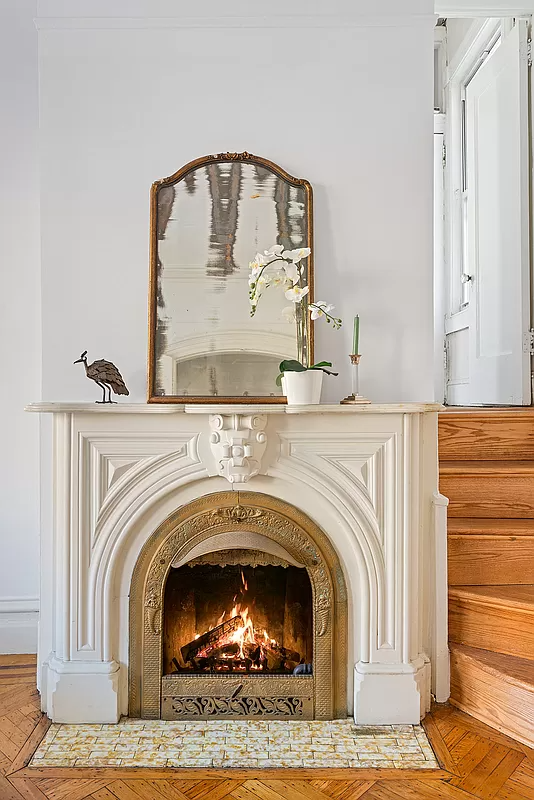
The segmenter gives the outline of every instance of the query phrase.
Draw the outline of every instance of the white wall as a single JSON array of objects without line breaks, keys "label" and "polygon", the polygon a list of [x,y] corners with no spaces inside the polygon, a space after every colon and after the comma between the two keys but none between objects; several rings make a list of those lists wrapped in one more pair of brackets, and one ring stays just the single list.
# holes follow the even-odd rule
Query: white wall
[{"label": "white wall", "polygon": [[[224,19],[214,0],[194,11],[201,19],[162,19],[177,10],[170,2],[68,2],[48,0],[40,5],[43,321],[43,392],[47,399],[95,400],[99,392],[71,362],[86,348],[90,359],[104,357],[117,362],[136,402],[146,398],[146,374],[149,187],[154,179],[170,174],[189,160],[211,152],[248,150],[276,161],[292,174],[310,179],[315,191],[316,271],[317,297],[336,303],[336,310],[348,323],[342,333],[317,324],[317,357],[332,358],[342,374],[338,380],[327,379],[327,400],[335,402],[348,393],[352,315],[361,315],[362,389],[373,401],[432,400],[432,101],[433,25],[431,0],[404,0],[401,17],[398,2],[384,0],[370,18],[361,14],[369,4],[336,0],[325,11],[323,2],[294,2],[290,18],[281,0],[253,12],[244,0],[225,4]],[[62,18],[74,8],[83,18]],[[118,19],[126,7],[134,18]]]},{"label": "white wall", "polygon": [[[343,374],[327,381],[327,400],[335,402],[349,392],[348,355],[351,348],[351,317],[361,315],[362,389],[375,401],[432,399],[432,87],[433,25],[431,0],[382,0],[376,4],[355,0],[271,1],[268,6],[233,0],[222,9],[219,0],[204,0],[195,17],[176,19],[177,0],[39,0],[0,0],[1,87],[0,215],[2,412],[0,471],[0,651],[34,649],[38,589],[39,509],[39,422],[22,411],[24,403],[41,398],[91,400],[99,394],[73,362],[86,347],[90,358],[107,357],[122,369],[135,402],[146,397],[146,370],[149,189],[151,182],[198,155],[227,150],[248,150],[275,160],[290,172],[310,179],[315,191],[317,298],[334,302],[347,323],[343,333],[318,325],[317,357],[332,358]],[[36,15],[40,29],[42,276],[39,261],[39,225],[37,33],[32,21]],[[50,436],[42,452],[43,524],[50,526]]]},{"label": "white wall", "polygon": [[38,599],[39,511],[39,421],[22,412],[24,404],[40,396],[40,294],[38,140],[37,34],[34,26],[35,0],[7,1],[0,4],[0,356],[1,372],[0,417],[0,652],[35,652]]}]

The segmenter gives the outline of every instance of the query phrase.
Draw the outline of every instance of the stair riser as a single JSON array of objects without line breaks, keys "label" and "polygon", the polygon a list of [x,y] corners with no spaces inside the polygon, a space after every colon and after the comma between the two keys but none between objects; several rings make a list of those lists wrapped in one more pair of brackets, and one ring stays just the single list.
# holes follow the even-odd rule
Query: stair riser
[{"label": "stair riser", "polygon": [[505,608],[486,605],[468,600],[451,597],[449,601],[449,640],[459,644],[532,660],[534,656],[534,614],[519,608],[510,607]]},{"label": "stair riser", "polygon": [[481,416],[477,413],[453,418],[447,412],[439,416],[439,457],[443,460],[534,460],[534,418],[532,414],[518,414]]},{"label": "stair riser", "polygon": [[505,676],[498,676],[487,672],[475,661],[453,651],[451,655],[451,703],[470,715],[529,746],[534,748],[534,691],[506,681]]},{"label": "stair riser", "polygon": [[452,517],[499,518],[534,518],[534,475],[493,475],[473,474],[465,475],[441,475],[440,482],[440,490],[449,500],[448,515]]},{"label": "stair riser", "polygon": [[472,536],[448,536],[448,563],[449,585],[462,585],[469,586],[529,584],[533,582],[534,570],[534,538],[524,537],[517,539],[506,537],[478,537]]}]

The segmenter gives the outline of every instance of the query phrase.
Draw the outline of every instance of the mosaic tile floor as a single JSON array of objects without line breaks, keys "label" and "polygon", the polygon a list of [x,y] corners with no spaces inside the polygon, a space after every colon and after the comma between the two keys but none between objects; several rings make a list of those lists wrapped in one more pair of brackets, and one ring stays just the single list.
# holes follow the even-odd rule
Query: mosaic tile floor
[{"label": "mosaic tile floor", "polygon": [[93,767],[181,767],[248,768],[285,768],[289,767],[318,768],[439,768],[422,726],[400,725],[374,727],[355,726],[352,720],[318,721],[194,721],[182,722],[137,720],[124,718],[117,724],[105,725],[83,724],[53,724],[34,755],[30,766]]}]

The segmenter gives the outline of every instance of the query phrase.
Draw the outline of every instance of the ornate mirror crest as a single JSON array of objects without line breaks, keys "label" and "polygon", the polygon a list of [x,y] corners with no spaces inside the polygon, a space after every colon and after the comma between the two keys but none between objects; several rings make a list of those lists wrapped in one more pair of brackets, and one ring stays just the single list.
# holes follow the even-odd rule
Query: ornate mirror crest
[{"label": "ornate mirror crest", "polygon": [[[280,403],[286,402],[275,382],[280,360],[296,357],[296,324],[290,312],[293,308],[281,289],[270,288],[252,319],[249,304],[249,263],[257,253],[278,244],[287,249],[313,247],[312,189],[307,181],[293,177],[272,162],[245,152],[210,155],[191,162],[169,177],[155,181],[151,191],[148,401],[158,403]],[[309,300],[313,299],[313,254],[302,262],[310,289]],[[313,322],[306,335],[309,358],[313,360]]]}]

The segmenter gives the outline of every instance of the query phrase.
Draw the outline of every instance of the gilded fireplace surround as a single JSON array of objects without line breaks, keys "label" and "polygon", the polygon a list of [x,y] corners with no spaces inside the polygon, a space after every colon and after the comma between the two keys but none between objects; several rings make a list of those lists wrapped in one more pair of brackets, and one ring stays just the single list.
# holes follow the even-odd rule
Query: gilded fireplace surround
[{"label": "gilded fireplace surround", "polygon": [[[134,570],[130,592],[129,671],[129,716],[153,719],[162,717],[162,632],[163,602],[166,579],[173,562],[184,559],[195,546],[207,539],[238,531],[262,534],[283,546],[292,557],[306,567],[312,588],[314,641],[313,716],[320,720],[347,716],[347,594],[345,581],[337,554],[323,531],[304,514],[290,504],[262,493],[229,491],[206,495],[175,511],[155,531],[143,547]],[[277,682],[287,683],[288,677],[273,675],[263,679],[276,691]]]}]

